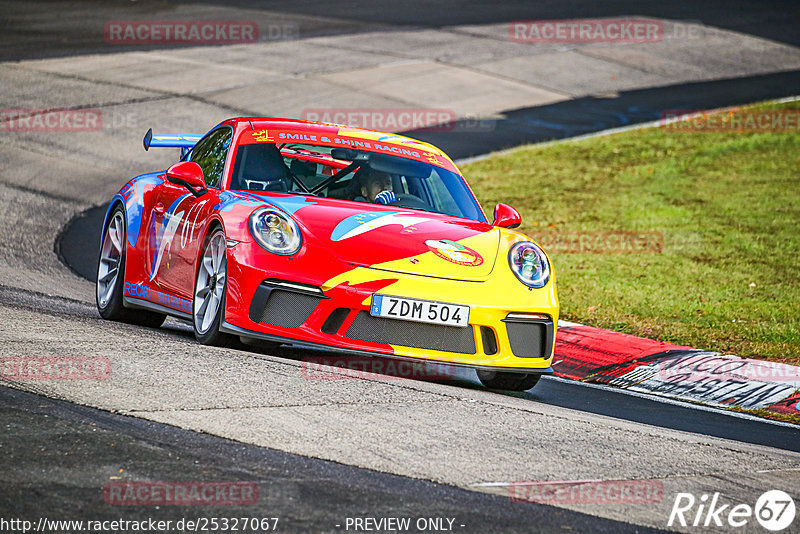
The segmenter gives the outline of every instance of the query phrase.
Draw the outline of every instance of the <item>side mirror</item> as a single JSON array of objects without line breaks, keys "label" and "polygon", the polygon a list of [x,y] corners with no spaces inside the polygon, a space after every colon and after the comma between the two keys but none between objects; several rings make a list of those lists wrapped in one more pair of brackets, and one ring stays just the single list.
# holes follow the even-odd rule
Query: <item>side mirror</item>
[{"label": "side mirror", "polygon": [[506,204],[500,203],[496,205],[494,212],[494,220],[492,224],[494,226],[509,228],[517,228],[521,223],[521,216],[514,208]]},{"label": "side mirror", "polygon": [[186,187],[195,197],[199,197],[207,192],[206,186],[202,169],[196,162],[184,161],[175,164],[169,167],[166,172],[167,180],[174,184]]}]

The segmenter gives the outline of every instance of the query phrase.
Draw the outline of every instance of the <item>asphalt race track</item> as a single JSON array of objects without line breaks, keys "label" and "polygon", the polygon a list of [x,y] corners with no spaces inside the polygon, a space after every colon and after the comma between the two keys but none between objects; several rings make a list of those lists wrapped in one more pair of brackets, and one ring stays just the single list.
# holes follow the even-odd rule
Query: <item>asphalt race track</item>
[{"label": "asphalt race track", "polygon": [[[227,116],[252,113],[296,115],[307,106],[411,107],[439,94],[461,115],[482,114],[493,117],[489,131],[413,132],[460,158],[530,142],[567,137],[657,119],[663,109],[712,108],[796,94],[800,79],[796,5],[745,2],[735,11],[725,2],[706,3],[700,10],[690,2],[629,2],[599,6],[589,2],[508,2],[500,6],[414,3],[349,3],[333,9],[322,3],[112,3],[0,2],[0,91],[2,108],[94,108],[102,110],[108,124],[98,132],[0,132],[0,252],[0,356],[81,356],[109,358],[113,371],[107,381],[0,381],[0,518],[57,519],[280,517],[278,532],[344,532],[348,517],[450,518],[459,532],[644,532],[665,529],[676,493],[721,494],[727,503],[750,503],[770,488],[800,494],[800,432],[793,426],[549,378],[528,393],[504,394],[484,390],[468,371],[447,382],[400,379],[389,374],[327,380],[309,377],[305,351],[207,348],[195,343],[186,324],[171,320],[157,330],[100,321],[95,310],[93,276],[100,221],[109,198],[130,176],[167,166],[175,154],[140,149],[144,130],[201,131]],[[542,49],[533,54],[504,42],[509,20],[634,16],[683,21],[705,30],[702,43],[667,43],[651,49],[642,69],[632,68],[625,48]],[[162,46],[108,46],[101,34],[107,20],[188,18],[255,19],[296,31],[281,41],[198,49]],[[258,484],[258,504],[231,506],[118,506],[104,502],[103,487],[115,481],[244,481]],[[561,502],[556,506],[512,501],[508,496],[512,481],[658,481],[664,498],[652,504]],[[463,86],[407,87],[404,93],[369,82],[389,72],[410,73],[409,66],[463,79]],[[516,68],[540,53],[565,66],[543,83]],[[459,100],[460,90],[491,80],[497,93],[477,91]],[[573,61],[586,61],[580,81],[567,68]],[[475,50],[475,42],[486,43],[488,57]],[[606,68],[622,72],[611,85]],[[755,521],[740,531],[761,531]],[[357,78],[366,90],[349,85]]]}]

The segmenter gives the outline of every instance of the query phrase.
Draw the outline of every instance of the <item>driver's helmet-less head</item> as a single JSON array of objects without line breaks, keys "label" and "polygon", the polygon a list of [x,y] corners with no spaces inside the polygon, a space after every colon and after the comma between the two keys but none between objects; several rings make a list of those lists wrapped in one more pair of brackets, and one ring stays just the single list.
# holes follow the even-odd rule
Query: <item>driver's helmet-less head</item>
[{"label": "driver's helmet-less head", "polygon": [[362,167],[357,171],[356,175],[359,185],[361,194],[367,201],[387,204],[396,200],[396,197],[393,191],[392,178],[388,173],[377,171],[369,167]]}]

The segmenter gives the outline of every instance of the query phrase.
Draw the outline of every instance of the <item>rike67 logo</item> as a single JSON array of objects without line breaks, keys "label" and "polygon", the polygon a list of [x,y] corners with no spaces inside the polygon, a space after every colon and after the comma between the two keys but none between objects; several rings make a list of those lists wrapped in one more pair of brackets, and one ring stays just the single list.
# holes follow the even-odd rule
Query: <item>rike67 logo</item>
[{"label": "rike67 logo", "polygon": [[716,492],[711,496],[703,493],[698,500],[692,493],[677,493],[669,518],[667,526],[698,527],[721,527],[726,529],[744,527],[754,518],[765,529],[776,532],[781,531],[792,525],[796,513],[795,504],[791,496],[780,490],[771,490],[762,494],[756,501],[755,506],[742,503],[738,504],[724,503],[720,501],[720,493]]}]

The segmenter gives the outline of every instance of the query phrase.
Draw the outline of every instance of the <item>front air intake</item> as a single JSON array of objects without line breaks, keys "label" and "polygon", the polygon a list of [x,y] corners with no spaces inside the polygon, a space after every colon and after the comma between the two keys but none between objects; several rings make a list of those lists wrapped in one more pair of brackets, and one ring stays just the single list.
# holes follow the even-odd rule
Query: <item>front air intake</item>
[{"label": "front air intake", "polygon": [[503,321],[506,325],[507,332],[512,352],[515,356],[523,358],[549,358],[552,352],[554,333],[554,325],[552,320],[549,316],[520,314],[509,314]]},{"label": "front air intake", "polygon": [[250,307],[250,317],[253,321],[285,328],[297,328],[305,322],[324,296],[319,288],[288,282],[273,280],[269,280],[262,283],[257,289]]},{"label": "front air intake", "polygon": [[368,311],[360,311],[346,333],[347,338],[371,342],[433,350],[466,354],[476,354],[476,349],[473,327],[457,327],[437,325],[376,317],[371,316]]}]

